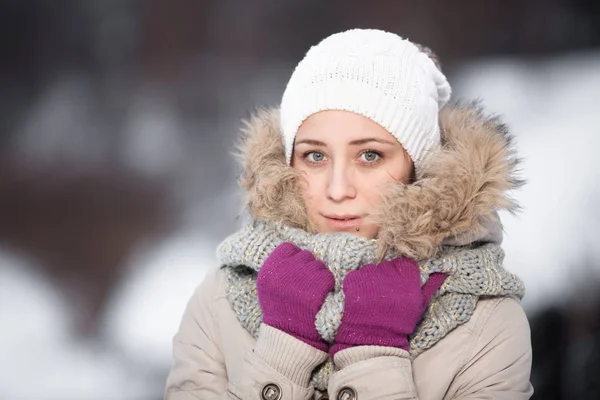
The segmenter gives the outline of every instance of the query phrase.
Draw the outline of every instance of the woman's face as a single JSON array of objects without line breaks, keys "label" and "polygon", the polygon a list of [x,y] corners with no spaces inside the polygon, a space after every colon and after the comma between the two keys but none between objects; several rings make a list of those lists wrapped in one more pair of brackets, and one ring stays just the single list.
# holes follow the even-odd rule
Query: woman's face
[{"label": "woman's face", "polygon": [[347,232],[363,236],[371,239],[377,237],[379,227],[367,222],[366,218],[375,211],[382,199],[382,190],[384,185],[391,182],[409,182],[412,170],[412,161],[400,143],[385,129],[366,117],[346,111],[324,111],[312,115],[303,122],[296,135],[292,163],[293,167],[304,172],[305,179],[302,183],[302,191],[312,226],[320,233]]}]

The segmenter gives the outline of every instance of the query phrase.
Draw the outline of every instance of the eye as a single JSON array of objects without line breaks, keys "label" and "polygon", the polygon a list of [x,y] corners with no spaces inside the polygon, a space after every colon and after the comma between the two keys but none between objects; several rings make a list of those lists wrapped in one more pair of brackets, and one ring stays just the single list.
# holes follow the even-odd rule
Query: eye
[{"label": "eye", "polygon": [[325,160],[325,156],[323,153],[316,151],[312,151],[305,153],[305,158],[310,162],[317,163],[321,162]]},{"label": "eye", "polygon": [[374,163],[378,161],[381,157],[381,154],[378,152],[370,150],[367,150],[360,154],[361,159],[367,163]]}]

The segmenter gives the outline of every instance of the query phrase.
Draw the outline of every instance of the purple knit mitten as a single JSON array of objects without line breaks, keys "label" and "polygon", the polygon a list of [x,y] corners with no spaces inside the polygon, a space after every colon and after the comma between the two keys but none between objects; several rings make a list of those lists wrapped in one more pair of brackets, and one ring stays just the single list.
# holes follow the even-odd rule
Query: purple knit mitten
[{"label": "purple knit mitten", "polygon": [[263,323],[280,330],[322,351],[328,351],[329,344],[322,339],[315,326],[316,315],[322,306],[328,293],[334,290],[334,278],[332,274],[322,262],[317,260],[309,251],[302,250],[291,243],[281,243],[269,256],[259,270],[257,281],[258,300],[263,312]]},{"label": "purple knit mitten", "polygon": [[345,305],[340,328],[330,351],[331,358],[338,352],[349,347],[371,345],[395,347],[409,351],[408,338],[414,331],[422,316],[431,297],[446,279],[443,273],[433,273],[421,288],[419,265],[408,258],[398,258],[393,260],[376,264],[365,265],[360,269],[349,273],[344,280],[343,289],[345,296]]}]

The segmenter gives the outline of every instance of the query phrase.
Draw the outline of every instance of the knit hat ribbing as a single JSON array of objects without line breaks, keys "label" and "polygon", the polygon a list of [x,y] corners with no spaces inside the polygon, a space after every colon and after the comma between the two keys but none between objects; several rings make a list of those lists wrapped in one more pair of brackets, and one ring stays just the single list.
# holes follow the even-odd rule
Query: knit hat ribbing
[{"label": "knit hat ribbing", "polygon": [[392,33],[370,29],[354,29],[329,36],[310,49],[294,71],[285,90],[281,104],[281,130],[284,140],[287,164],[290,163],[296,134],[303,121],[314,113],[327,110],[341,110],[353,112],[365,116],[385,128],[403,145],[418,169],[428,152],[440,145],[440,134],[438,122],[438,112],[450,99],[451,89],[446,78],[429,57],[410,41]]}]

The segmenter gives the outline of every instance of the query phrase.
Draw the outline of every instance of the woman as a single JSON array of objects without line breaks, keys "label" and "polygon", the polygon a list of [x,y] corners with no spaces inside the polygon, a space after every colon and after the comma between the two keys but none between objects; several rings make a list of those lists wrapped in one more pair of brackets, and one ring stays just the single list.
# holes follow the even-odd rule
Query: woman
[{"label": "woman", "polygon": [[502,268],[501,228],[495,211],[517,207],[505,193],[519,184],[515,174],[516,159],[503,125],[483,115],[476,105],[447,105],[451,89],[431,52],[393,34],[376,30],[352,30],[332,35],[310,49],[293,73],[278,110],[261,112],[249,121],[241,148],[243,167],[241,180],[252,219],[247,226],[224,241],[217,251],[223,266],[208,275],[189,302],[174,342],[174,360],[167,384],[166,399],[335,399],[528,399],[533,391],[529,381],[532,356],[528,322],[519,302],[525,289],[519,279]]}]

